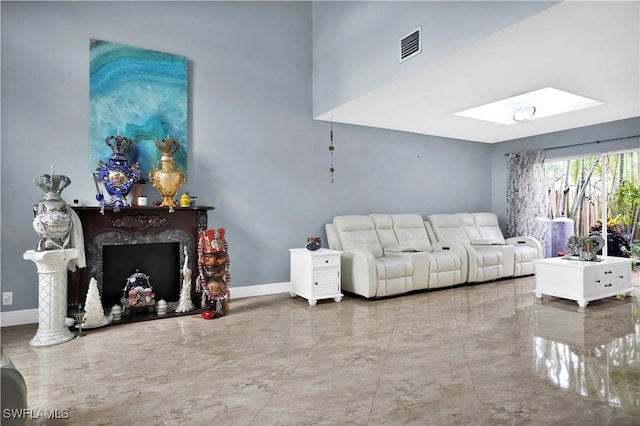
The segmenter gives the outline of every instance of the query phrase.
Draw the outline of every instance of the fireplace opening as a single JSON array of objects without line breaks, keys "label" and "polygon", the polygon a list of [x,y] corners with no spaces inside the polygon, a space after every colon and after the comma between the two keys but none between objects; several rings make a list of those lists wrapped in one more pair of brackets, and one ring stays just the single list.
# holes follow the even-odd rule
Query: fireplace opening
[{"label": "fireplace opening", "polygon": [[153,289],[156,302],[162,299],[168,302],[178,302],[181,284],[180,245],[179,241],[162,243],[114,245],[106,245],[102,246],[103,264],[102,295],[103,308],[110,309],[113,305],[120,304],[128,277],[138,270],[149,276],[149,282]]}]

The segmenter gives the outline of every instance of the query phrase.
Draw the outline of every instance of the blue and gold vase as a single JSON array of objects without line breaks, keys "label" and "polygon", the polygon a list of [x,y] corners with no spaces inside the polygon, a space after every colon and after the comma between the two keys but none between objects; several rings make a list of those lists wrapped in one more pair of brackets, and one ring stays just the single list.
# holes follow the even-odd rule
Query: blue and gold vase
[{"label": "blue and gold vase", "polygon": [[107,206],[112,206],[116,212],[122,207],[127,207],[129,204],[126,198],[135,183],[139,182],[139,171],[136,164],[130,164],[124,153],[132,146],[132,140],[119,134],[114,136],[109,136],[105,139],[105,143],[112,149],[113,154],[106,164],[101,160],[94,174],[96,182],[96,187],[98,182],[102,182],[110,198],[109,201],[105,200],[101,191],[97,188],[98,193],[96,196],[102,207]]}]

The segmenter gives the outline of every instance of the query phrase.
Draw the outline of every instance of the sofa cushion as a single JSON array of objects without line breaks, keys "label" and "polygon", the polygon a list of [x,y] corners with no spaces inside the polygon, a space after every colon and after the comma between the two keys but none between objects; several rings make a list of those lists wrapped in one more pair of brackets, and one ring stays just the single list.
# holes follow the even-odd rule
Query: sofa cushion
[{"label": "sofa cushion", "polygon": [[460,220],[455,214],[433,214],[428,216],[428,221],[430,222],[437,241],[449,241],[467,243],[471,242],[461,225]]},{"label": "sofa cushion", "polygon": [[456,213],[455,216],[459,218],[462,227],[470,242],[477,240],[483,240],[485,239],[480,233],[475,225],[474,218],[472,214],[468,213]]},{"label": "sofa cushion", "polygon": [[506,244],[506,240],[505,240],[499,225],[497,216],[493,213],[479,212],[471,214],[478,232],[483,239],[492,240],[497,243]]},{"label": "sofa cushion", "polygon": [[362,248],[370,251],[375,258],[382,257],[383,253],[382,247],[377,234],[371,217],[364,215],[347,215],[334,217],[334,222],[342,244],[343,250],[348,250],[354,248]]},{"label": "sofa cushion", "polygon": [[[429,256],[427,252],[423,250],[424,246],[417,248],[415,244],[406,244],[398,240],[395,219],[395,215],[381,214],[371,214],[372,218],[382,244],[385,256],[406,259],[411,265],[411,281],[405,283],[407,288],[405,291],[421,289],[427,289],[429,286]],[[424,226],[420,216],[417,216],[422,227],[423,232],[427,238]],[[386,282],[393,288],[397,283],[393,284]]]},{"label": "sofa cushion", "polygon": [[460,271],[461,267],[461,260],[459,256],[455,253],[447,251],[435,251],[431,253],[430,252],[431,270],[439,272],[452,271]]},{"label": "sofa cushion", "polygon": [[503,261],[503,257],[502,252],[492,247],[475,247],[477,257],[478,267],[484,267],[498,265],[502,265]]},{"label": "sofa cushion", "polygon": [[515,260],[516,263],[531,262],[538,257],[538,253],[536,249],[532,247],[528,246],[514,246],[514,250]]},{"label": "sofa cushion", "polygon": [[423,218],[416,214],[392,214],[391,216],[396,237],[400,245],[409,250],[432,252],[432,248],[428,238]]},{"label": "sofa cushion", "polygon": [[[372,218],[376,230],[381,244],[384,251],[393,246],[397,246],[398,242],[394,233],[392,220],[390,215],[386,214],[371,214],[370,217]],[[401,251],[394,248],[393,252],[394,251]]]},{"label": "sofa cushion", "polygon": [[407,259],[403,257],[395,257],[382,257],[376,259],[376,269],[377,277],[379,280],[409,276],[413,273],[413,267],[411,262]]}]

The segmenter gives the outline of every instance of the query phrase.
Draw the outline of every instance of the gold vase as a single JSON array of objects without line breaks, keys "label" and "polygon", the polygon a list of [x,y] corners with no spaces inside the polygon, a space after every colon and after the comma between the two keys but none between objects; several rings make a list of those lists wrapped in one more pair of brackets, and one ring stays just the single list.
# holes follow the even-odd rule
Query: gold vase
[{"label": "gold vase", "polygon": [[155,165],[148,175],[149,180],[163,197],[161,206],[169,207],[170,212],[174,212],[174,196],[186,180],[186,175],[180,168],[174,169],[174,164],[173,155],[181,148],[178,142],[167,137],[167,139],[157,140],[156,147],[161,151],[162,155],[160,161],[160,170]]}]

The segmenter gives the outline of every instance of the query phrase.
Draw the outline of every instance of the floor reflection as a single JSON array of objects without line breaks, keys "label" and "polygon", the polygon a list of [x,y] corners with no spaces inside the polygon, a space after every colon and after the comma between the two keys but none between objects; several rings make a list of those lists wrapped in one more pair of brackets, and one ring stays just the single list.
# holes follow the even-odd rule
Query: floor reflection
[{"label": "floor reflection", "polygon": [[535,369],[537,374],[564,389],[570,389],[589,399],[632,407],[633,411],[640,412],[640,302],[636,299],[628,297],[624,299],[609,298],[592,303],[585,312],[577,312],[573,302],[560,299],[547,301],[528,307],[530,330],[535,342]]}]

